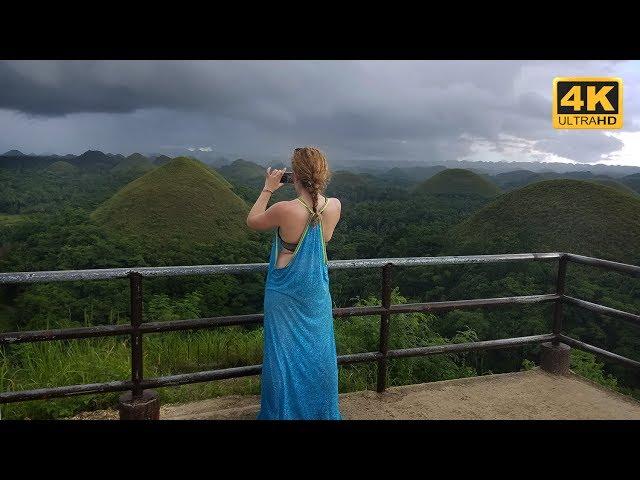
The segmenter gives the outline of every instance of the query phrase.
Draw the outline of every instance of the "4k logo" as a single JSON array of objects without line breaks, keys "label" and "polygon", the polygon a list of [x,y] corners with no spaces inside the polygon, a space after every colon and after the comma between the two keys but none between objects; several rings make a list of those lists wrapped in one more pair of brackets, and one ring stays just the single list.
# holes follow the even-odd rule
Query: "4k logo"
[{"label": "4k logo", "polygon": [[623,84],[620,78],[608,77],[604,78],[578,77],[556,77],[553,83],[553,106],[552,117],[553,127],[559,129],[621,129],[623,124]]}]

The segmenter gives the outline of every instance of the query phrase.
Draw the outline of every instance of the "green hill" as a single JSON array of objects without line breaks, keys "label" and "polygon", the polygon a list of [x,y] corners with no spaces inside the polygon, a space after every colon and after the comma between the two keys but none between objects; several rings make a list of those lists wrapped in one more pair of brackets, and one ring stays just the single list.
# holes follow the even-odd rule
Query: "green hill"
[{"label": "green hill", "polygon": [[438,173],[421,183],[416,189],[416,193],[459,195],[476,195],[484,197],[494,197],[502,192],[497,186],[487,179],[477,174],[465,169],[447,169]]},{"label": "green hill", "polygon": [[494,178],[496,183],[502,188],[508,190],[521,187],[542,179],[542,175],[538,173],[528,170],[516,170],[497,174]]},{"label": "green hill", "polygon": [[239,185],[243,185],[251,187],[258,187],[263,185],[264,183],[266,168],[253,162],[248,161],[241,159],[237,159],[231,164],[220,167],[216,169],[224,178],[231,182]]},{"label": "green hill", "polygon": [[618,181],[611,179],[593,179],[592,182],[611,187],[621,192],[633,195],[637,195],[637,192],[630,187]]},{"label": "green hill", "polygon": [[429,178],[438,173],[445,170],[447,168],[440,165],[430,166],[398,167],[394,167],[384,173],[384,178],[394,182],[410,183],[419,182]]},{"label": "green hill", "polygon": [[339,170],[332,173],[326,192],[328,196],[338,197],[342,200],[360,201],[376,199],[379,194],[383,194],[383,182],[378,178],[370,174],[362,173],[355,173],[345,170]]},{"label": "green hill", "polygon": [[142,154],[135,153],[122,160],[111,169],[112,172],[118,174],[143,174],[153,169],[154,166],[150,160]]},{"label": "green hill", "polygon": [[158,166],[164,165],[170,162],[171,161],[171,157],[164,155],[159,155],[153,160],[153,164],[156,165],[160,165]]},{"label": "green hill", "polygon": [[56,161],[48,166],[45,171],[58,175],[65,175],[74,174],[78,169],[73,165],[68,162],[64,161]]},{"label": "green hill", "polygon": [[640,198],[617,191],[609,187],[586,181],[568,180],[548,180],[530,185],[503,195],[454,228],[451,235],[453,249],[456,253],[475,254],[535,252],[563,251],[621,261],[637,261],[640,257]]},{"label": "green hill", "polygon": [[194,159],[179,156],[167,164],[157,168],[129,183],[93,212],[92,217],[96,222],[106,227],[126,234],[144,239],[147,244],[162,247],[165,242],[176,239],[188,243],[200,243],[215,244],[222,238],[234,240],[245,238],[247,231],[245,220],[249,209],[245,202],[235,195],[224,182],[202,163]]},{"label": "green hill", "polygon": [[640,173],[636,173],[638,174],[633,174],[623,177],[620,181],[631,188],[632,189],[637,192],[640,193]]},{"label": "green hill", "polygon": [[83,168],[111,168],[121,161],[120,156],[114,155],[108,155],[100,151],[89,150],[82,154],[82,155],[69,159],[70,163]]}]

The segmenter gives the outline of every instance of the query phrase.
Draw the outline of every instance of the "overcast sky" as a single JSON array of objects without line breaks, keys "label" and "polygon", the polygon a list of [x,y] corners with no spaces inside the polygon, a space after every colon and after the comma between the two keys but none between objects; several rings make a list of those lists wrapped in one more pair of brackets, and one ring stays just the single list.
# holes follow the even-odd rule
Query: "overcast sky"
[{"label": "overcast sky", "polygon": [[[288,157],[294,146],[315,145],[325,150],[331,160],[402,160],[434,162],[457,159],[525,161],[570,161],[640,166],[640,62],[567,61],[0,61],[0,153],[14,148],[27,153],[81,153],[89,149],[126,154],[135,152],[176,154],[199,150],[248,158]],[[620,76],[624,82],[624,129],[617,131],[561,131],[551,128],[551,89],[554,76]]]}]

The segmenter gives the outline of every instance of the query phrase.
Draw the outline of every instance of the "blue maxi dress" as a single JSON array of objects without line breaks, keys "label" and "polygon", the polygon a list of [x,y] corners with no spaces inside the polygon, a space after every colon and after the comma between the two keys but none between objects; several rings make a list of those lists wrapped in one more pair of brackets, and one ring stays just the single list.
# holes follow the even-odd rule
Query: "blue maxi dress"
[{"label": "blue maxi dress", "polygon": [[[311,215],[289,263],[284,267],[276,267],[280,244],[276,230],[271,250],[264,296],[264,351],[261,382],[261,408],[257,419],[274,420],[340,420],[338,396],[338,372],[326,249],[323,237],[322,218]],[[302,199],[298,198],[312,214],[313,212]]]}]

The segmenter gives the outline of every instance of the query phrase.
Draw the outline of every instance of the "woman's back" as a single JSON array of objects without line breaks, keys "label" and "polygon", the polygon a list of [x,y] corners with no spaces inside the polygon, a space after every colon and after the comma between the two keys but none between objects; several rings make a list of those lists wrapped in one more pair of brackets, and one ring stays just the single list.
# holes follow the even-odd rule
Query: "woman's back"
[{"label": "woman's back", "polygon": [[[279,268],[286,266],[289,262],[296,247],[303,235],[313,211],[308,200],[299,197],[286,203],[287,212],[285,217],[278,228],[277,232],[283,248],[279,249],[276,265]],[[317,208],[318,216],[322,221],[322,235],[325,242],[330,241],[337,225],[340,219],[341,211],[341,206],[340,201],[336,198],[329,198],[319,195],[317,202]]]}]

